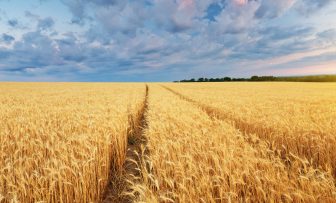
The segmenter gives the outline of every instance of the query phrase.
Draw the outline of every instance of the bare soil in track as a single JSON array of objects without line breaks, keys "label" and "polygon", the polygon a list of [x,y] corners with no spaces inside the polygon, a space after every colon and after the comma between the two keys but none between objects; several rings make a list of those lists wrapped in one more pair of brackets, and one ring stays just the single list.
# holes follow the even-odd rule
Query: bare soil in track
[{"label": "bare soil in track", "polygon": [[140,170],[138,170],[139,166],[144,155],[148,154],[148,150],[144,151],[143,150],[146,145],[147,141],[146,137],[144,135],[144,131],[147,127],[146,117],[146,113],[148,105],[148,95],[149,89],[147,84],[146,87],[146,92],[143,104],[137,115],[134,116],[130,115],[129,118],[129,125],[128,144],[126,156],[126,160],[124,164],[123,170],[121,174],[116,174],[114,170],[111,168],[110,176],[109,181],[104,193],[102,203],[130,203],[134,200],[132,196],[125,194],[131,191],[130,186],[127,180],[131,180],[132,182],[141,181],[141,177]]}]

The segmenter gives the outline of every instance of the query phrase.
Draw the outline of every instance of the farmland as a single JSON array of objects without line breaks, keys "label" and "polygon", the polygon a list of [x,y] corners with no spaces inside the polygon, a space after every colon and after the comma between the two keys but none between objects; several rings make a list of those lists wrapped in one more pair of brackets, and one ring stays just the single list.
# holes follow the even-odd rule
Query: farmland
[{"label": "farmland", "polygon": [[336,202],[336,179],[336,83],[281,83],[199,83],[195,84],[159,83],[0,83],[0,202],[181,202]]},{"label": "farmland", "polygon": [[126,154],[129,117],[135,115],[142,104],[145,93],[145,85],[93,84],[9,84],[1,84],[0,151],[0,195],[5,202],[35,202],[39,201],[50,202],[96,202],[100,200],[108,181],[111,167],[115,173],[121,172]]}]

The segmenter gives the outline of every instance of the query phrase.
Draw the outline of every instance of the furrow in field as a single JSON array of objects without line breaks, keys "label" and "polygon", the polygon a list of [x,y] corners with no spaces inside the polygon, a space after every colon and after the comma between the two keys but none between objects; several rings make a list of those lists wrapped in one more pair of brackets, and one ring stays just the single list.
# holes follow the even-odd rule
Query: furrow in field
[{"label": "furrow in field", "polygon": [[146,144],[147,140],[143,135],[143,131],[147,126],[145,115],[147,110],[148,102],[148,91],[149,93],[148,85],[146,85],[145,96],[142,104],[136,114],[129,114],[128,123],[128,138],[127,145],[126,160],[124,164],[122,173],[116,173],[112,166],[110,174],[109,182],[105,191],[102,203],[116,202],[123,203],[133,202],[133,199],[137,196],[132,193],[132,184],[141,181],[141,175],[138,170],[140,162],[143,158],[142,155],[145,155],[142,149]]},{"label": "furrow in field", "polygon": [[148,126],[144,133],[148,140],[147,146],[151,152],[146,164],[140,165],[141,173],[145,181],[134,184],[133,188],[139,195],[135,202],[235,202],[239,201],[246,202],[268,202],[273,201],[277,202],[306,201],[334,201],[336,189],[332,181],[322,173],[317,174],[314,170],[309,173],[301,173],[294,168],[290,170],[283,163],[281,159],[268,149],[267,144],[256,137],[253,145],[247,141],[242,133],[229,123],[222,120],[213,119],[199,107],[178,97],[170,91],[166,91],[160,86],[152,85],[149,99],[147,117]]},{"label": "furrow in field", "polygon": [[[334,137],[324,136],[324,141],[329,145],[320,146],[321,144],[316,142],[317,140],[313,137],[310,139],[300,139],[300,134],[293,138],[284,132],[280,132],[273,128],[245,121],[219,109],[210,105],[205,104],[187,96],[169,87],[161,85],[167,90],[187,101],[193,103],[203,109],[209,116],[226,121],[230,122],[245,135],[256,135],[267,143],[270,150],[274,151],[289,167],[292,167],[294,161],[301,162],[304,168],[308,166],[317,170],[325,171],[335,178],[336,174],[336,163],[332,160],[336,160],[336,152],[330,148],[335,145],[329,144],[335,142]],[[248,136],[246,138],[250,140],[252,139]]]}]

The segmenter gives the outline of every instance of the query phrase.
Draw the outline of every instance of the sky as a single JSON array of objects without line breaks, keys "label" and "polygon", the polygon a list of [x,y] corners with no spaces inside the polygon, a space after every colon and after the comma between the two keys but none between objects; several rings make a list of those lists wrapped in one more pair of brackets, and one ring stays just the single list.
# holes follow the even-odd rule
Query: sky
[{"label": "sky", "polygon": [[249,77],[253,75],[271,75],[278,76],[328,74],[336,74],[336,0],[25,0],[0,0],[0,81],[151,81],[168,81],[204,77]]}]

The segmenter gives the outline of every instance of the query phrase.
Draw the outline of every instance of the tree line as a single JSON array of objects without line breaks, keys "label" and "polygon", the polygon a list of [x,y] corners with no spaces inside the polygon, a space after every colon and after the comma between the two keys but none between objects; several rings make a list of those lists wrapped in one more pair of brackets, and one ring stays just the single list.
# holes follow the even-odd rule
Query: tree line
[{"label": "tree line", "polygon": [[313,76],[305,76],[285,77],[265,76],[253,76],[249,78],[233,78],[229,77],[217,78],[209,78],[203,77],[196,79],[194,78],[190,79],[186,79],[178,81],[173,81],[176,82],[235,82],[244,81],[249,82],[278,81],[299,82],[336,82],[336,75],[315,75]]}]

